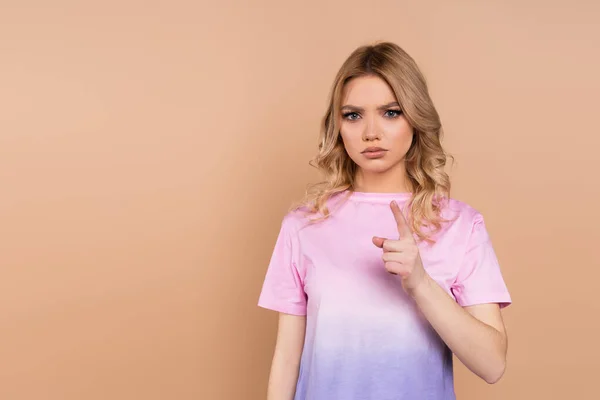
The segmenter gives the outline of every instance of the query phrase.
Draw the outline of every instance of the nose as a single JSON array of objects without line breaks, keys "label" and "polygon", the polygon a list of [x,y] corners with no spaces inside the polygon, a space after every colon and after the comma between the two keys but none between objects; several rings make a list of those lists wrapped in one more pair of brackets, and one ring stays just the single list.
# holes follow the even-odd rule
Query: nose
[{"label": "nose", "polygon": [[378,127],[374,117],[370,117],[372,118],[366,118],[364,119],[365,123],[363,134],[363,141],[371,141],[375,140],[379,138],[379,127]]}]

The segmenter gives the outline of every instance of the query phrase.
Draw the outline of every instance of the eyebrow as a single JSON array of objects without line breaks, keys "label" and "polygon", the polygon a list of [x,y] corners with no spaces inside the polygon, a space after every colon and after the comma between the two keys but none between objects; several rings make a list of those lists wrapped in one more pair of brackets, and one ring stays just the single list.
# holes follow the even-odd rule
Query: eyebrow
[{"label": "eyebrow", "polygon": [[[348,104],[341,107],[342,110],[347,109],[347,110],[356,111],[360,111],[360,112],[364,111],[364,109],[360,107]],[[392,102],[378,107],[378,110],[382,110],[395,106],[400,107],[398,102]]]}]

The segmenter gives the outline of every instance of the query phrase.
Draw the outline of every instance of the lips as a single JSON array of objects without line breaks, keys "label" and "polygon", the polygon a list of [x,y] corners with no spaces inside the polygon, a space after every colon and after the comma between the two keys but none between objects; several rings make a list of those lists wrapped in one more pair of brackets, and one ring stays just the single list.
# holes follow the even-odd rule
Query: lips
[{"label": "lips", "polygon": [[387,150],[379,147],[369,147],[362,151],[364,152],[361,153],[367,153],[376,152],[385,151]]},{"label": "lips", "polygon": [[363,156],[368,159],[380,159],[384,157],[387,151],[386,149],[383,149],[379,147],[369,147],[362,152]]}]

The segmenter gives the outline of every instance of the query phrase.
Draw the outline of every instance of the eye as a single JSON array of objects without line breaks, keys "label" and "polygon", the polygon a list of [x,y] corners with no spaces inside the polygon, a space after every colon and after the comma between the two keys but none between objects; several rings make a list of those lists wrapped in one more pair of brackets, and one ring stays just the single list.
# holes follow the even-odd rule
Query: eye
[{"label": "eye", "polygon": [[391,118],[395,118],[401,115],[403,111],[395,109],[389,109],[391,110],[387,110],[385,114],[386,116]]},{"label": "eye", "polygon": [[359,115],[358,113],[354,112],[348,112],[343,114],[343,118],[352,121],[358,119]]}]

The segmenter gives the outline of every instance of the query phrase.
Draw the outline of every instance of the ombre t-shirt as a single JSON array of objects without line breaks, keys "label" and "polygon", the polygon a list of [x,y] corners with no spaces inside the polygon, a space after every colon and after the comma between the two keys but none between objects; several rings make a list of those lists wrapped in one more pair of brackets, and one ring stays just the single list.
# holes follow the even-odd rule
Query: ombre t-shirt
[{"label": "ombre t-shirt", "polygon": [[[382,259],[382,250],[372,243],[372,236],[398,239],[398,229],[389,203],[394,199],[403,208],[411,196],[407,193],[384,193],[344,192],[333,197],[328,203],[333,214],[327,219],[311,225],[302,210],[285,214],[266,274],[258,305],[282,313],[307,316],[306,330],[295,400],[398,400],[455,399],[451,352],[401,287],[400,278],[387,272]],[[421,257],[427,273],[461,306],[496,302],[503,308],[512,302],[481,214],[469,205],[451,198],[445,205],[441,216],[449,220],[434,237],[435,243],[418,242]]]}]

